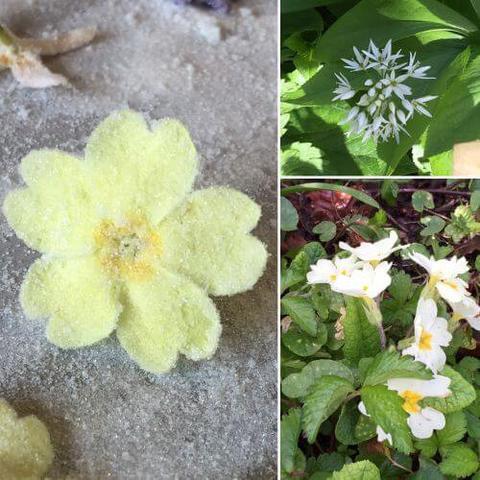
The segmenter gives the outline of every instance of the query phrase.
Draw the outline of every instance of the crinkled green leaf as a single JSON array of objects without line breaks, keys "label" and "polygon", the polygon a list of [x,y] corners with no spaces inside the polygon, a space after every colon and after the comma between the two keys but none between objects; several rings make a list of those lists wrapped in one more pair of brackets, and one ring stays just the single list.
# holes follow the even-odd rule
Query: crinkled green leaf
[{"label": "crinkled green leaf", "polygon": [[336,376],[323,376],[311,387],[310,392],[305,399],[303,410],[303,427],[308,439],[309,443],[314,443],[321,425],[325,420],[337,410],[346,397],[354,388],[351,382],[343,378]]},{"label": "crinkled green leaf", "polygon": [[438,465],[434,461],[420,457],[419,461],[420,465],[417,471],[413,476],[409,477],[412,480],[444,480],[444,476],[440,471]]},{"label": "crinkled green leaf", "polygon": [[298,398],[306,396],[311,386],[319,379],[324,376],[337,376],[345,379],[354,384],[354,377],[352,371],[346,366],[340,362],[327,359],[315,360],[309,363],[303,368],[301,372],[288,375],[282,382],[282,391],[288,398]]},{"label": "crinkled green leaf", "polygon": [[292,409],[287,414],[282,417],[281,424],[281,467],[283,471],[292,472],[295,464],[295,456],[298,449],[298,441],[301,431],[301,409],[298,408]]},{"label": "crinkled green leaf", "polygon": [[441,448],[442,462],[439,464],[441,472],[445,475],[450,475],[456,478],[464,478],[474,473],[478,469],[479,465],[477,454],[465,444],[460,443]]},{"label": "crinkled green leaf", "polygon": [[463,411],[458,411],[446,415],[446,424],[444,428],[435,432],[438,442],[438,446],[441,447],[451,444],[461,440],[464,436],[466,432],[467,428],[467,423],[465,415]]},{"label": "crinkled green leaf", "polygon": [[376,436],[376,426],[370,418],[362,415],[359,411],[357,403],[355,401],[351,401],[343,405],[340,415],[335,428],[335,435],[338,441],[345,445],[354,445],[368,440]]},{"label": "crinkled green leaf", "polygon": [[368,460],[365,460],[345,465],[339,472],[333,472],[332,480],[381,480],[380,472],[377,466],[373,463]]},{"label": "crinkled green leaf", "polygon": [[385,385],[364,386],[361,392],[361,396],[367,411],[373,420],[377,425],[381,426],[384,431],[392,435],[393,445],[398,450],[403,453],[410,453],[413,449],[412,437],[407,422],[408,413],[402,408],[403,400],[396,392],[387,389]]},{"label": "crinkled green leaf", "polygon": [[317,317],[311,301],[307,298],[298,296],[285,296],[281,301],[282,308],[288,316],[289,315],[293,322],[300,328],[311,336],[316,336],[317,332]]},{"label": "crinkled green leaf", "polygon": [[439,447],[437,438],[434,433],[430,438],[424,439],[419,439],[414,442],[415,449],[420,450],[421,454],[425,457],[429,458],[433,457],[436,453]]},{"label": "crinkled green leaf", "polygon": [[421,363],[416,361],[410,356],[401,356],[397,351],[385,351],[378,354],[370,365],[366,373],[366,377],[364,381],[364,385],[369,385],[384,384],[388,379],[395,378],[408,378],[431,379],[433,374]]},{"label": "crinkled green leaf", "polygon": [[309,335],[294,325],[290,326],[287,332],[282,334],[282,343],[292,352],[300,356],[306,357],[314,354],[326,343],[328,336],[327,330],[324,324],[319,324],[317,334],[315,337]]}]

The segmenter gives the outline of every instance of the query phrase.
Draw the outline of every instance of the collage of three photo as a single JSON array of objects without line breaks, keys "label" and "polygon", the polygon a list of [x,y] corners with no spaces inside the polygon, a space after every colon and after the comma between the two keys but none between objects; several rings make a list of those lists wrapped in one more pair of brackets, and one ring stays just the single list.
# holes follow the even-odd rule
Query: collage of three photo
[{"label": "collage of three photo", "polygon": [[480,0],[24,0],[3,0],[0,4],[0,431],[0,480],[397,480],[480,479]]}]

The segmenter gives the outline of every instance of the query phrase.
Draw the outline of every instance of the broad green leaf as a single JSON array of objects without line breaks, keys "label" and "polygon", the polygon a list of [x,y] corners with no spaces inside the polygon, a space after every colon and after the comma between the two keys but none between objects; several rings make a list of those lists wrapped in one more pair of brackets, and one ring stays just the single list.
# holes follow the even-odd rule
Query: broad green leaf
[{"label": "broad green leaf", "polygon": [[282,390],[283,394],[290,398],[298,398],[306,396],[311,386],[323,376],[335,376],[343,378],[354,384],[354,377],[352,371],[346,366],[340,362],[327,359],[323,359],[310,362],[303,368],[301,372],[288,375],[282,382]]},{"label": "broad green leaf", "polygon": [[431,172],[433,176],[448,176],[452,175],[453,163],[453,150],[449,150],[435,155],[431,155],[429,159],[431,167]]},{"label": "broad green leaf", "polygon": [[476,440],[480,440],[480,420],[478,417],[467,411],[466,410],[465,414],[467,425],[467,429],[468,435],[472,438]]},{"label": "broad green leaf", "polygon": [[291,193],[306,192],[311,191],[324,190],[335,191],[345,193],[368,205],[380,210],[380,206],[376,200],[366,193],[353,188],[343,186],[343,185],[315,182],[307,183],[285,188],[281,190],[281,195],[287,195]]},{"label": "broad green leaf", "polygon": [[387,433],[392,434],[393,446],[401,452],[408,454],[413,450],[413,445],[410,430],[407,424],[408,413],[402,408],[403,400],[396,392],[389,390],[385,385],[375,385],[362,387],[361,396],[366,409],[374,422],[381,427]]},{"label": "broad green leaf", "polygon": [[281,450],[281,466],[282,470],[289,473],[293,471],[295,462],[295,457],[298,447],[298,441],[301,431],[301,409],[297,408],[289,410],[288,414],[283,416],[281,422],[281,442],[280,446]]},{"label": "broad green leaf", "polygon": [[440,471],[438,465],[434,461],[420,457],[419,460],[420,465],[418,470],[413,476],[409,477],[412,480],[444,480],[444,476]]},{"label": "broad green leaf", "polygon": [[441,448],[442,460],[439,466],[441,471],[444,475],[451,475],[457,478],[464,478],[476,472],[479,466],[478,458],[475,452],[466,445],[462,443],[459,443]]},{"label": "broad green leaf", "polygon": [[309,443],[314,443],[321,425],[325,420],[337,410],[346,397],[354,388],[352,383],[345,379],[337,376],[323,376],[312,386],[303,406],[303,427]]},{"label": "broad green leaf", "polygon": [[369,322],[365,314],[361,300],[356,298],[346,297],[346,314],[343,320],[344,338],[344,345],[343,349],[345,358],[356,364],[362,357],[373,357],[381,350],[379,333],[376,327]]},{"label": "broad green leaf", "polygon": [[317,319],[315,311],[311,301],[307,298],[298,296],[293,296],[289,295],[282,298],[281,305],[286,314],[289,315],[293,322],[304,331],[313,337],[317,335]]},{"label": "broad green leaf", "polygon": [[475,211],[479,209],[480,207],[480,190],[473,191],[470,199],[470,204],[472,211]]},{"label": "broad green leaf", "polygon": [[335,237],[336,233],[336,223],[329,221],[322,221],[313,228],[313,233],[318,234],[321,241],[323,242],[327,242],[331,240]]},{"label": "broad green leaf", "polygon": [[322,151],[308,142],[295,142],[290,145],[282,149],[281,160],[281,170],[282,176],[298,176],[302,175],[306,176],[313,175],[320,175],[323,171]]},{"label": "broad green leaf", "polygon": [[462,411],[458,411],[446,415],[446,425],[442,430],[438,430],[435,434],[438,440],[438,446],[443,447],[461,440],[464,436],[466,432],[467,428],[467,423],[465,415]]},{"label": "broad green leaf", "polygon": [[400,1],[388,0],[363,0],[351,9],[329,28],[320,39],[317,46],[317,54],[320,61],[325,62],[334,62],[341,58],[350,58],[353,46],[362,49],[368,48],[368,40],[372,39],[381,46],[391,39],[395,41],[409,37],[421,32],[432,31],[451,31],[466,35],[476,31],[477,27],[471,22],[453,10],[443,5],[436,0],[404,0]]},{"label": "broad green leaf", "polygon": [[304,357],[312,355],[318,351],[327,341],[328,333],[324,324],[320,323],[318,326],[318,331],[315,337],[309,335],[294,325],[290,326],[287,332],[282,334],[282,342],[289,350],[298,355]]},{"label": "broad green leaf", "polygon": [[310,242],[302,248],[302,249],[295,257],[288,268],[282,275],[282,292],[288,288],[298,283],[306,281],[306,275],[309,270],[311,265],[317,262],[320,258],[324,258],[326,254],[325,250],[319,242]]},{"label": "broad green leaf", "polygon": [[286,231],[296,231],[298,222],[299,219],[297,211],[293,205],[287,198],[281,197],[281,230]]},{"label": "broad green leaf", "polygon": [[425,457],[429,458],[433,457],[436,453],[439,446],[437,437],[434,433],[430,438],[418,440],[414,442],[415,449],[420,450],[421,454]]},{"label": "broad green leaf", "polygon": [[425,157],[433,156],[451,150],[454,144],[476,140],[480,138],[480,56],[477,50],[472,54],[476,55],[463,74],[459,75],[450,86],[447,91],[439,100],[426,135],[425,146]]},{"label": "broad green leaf", "polygon": [[345,456],[337,452],[327,453],[319,455],[316,462],[315,467],[316,469],[327,472],[332,472],[340,470],[344,466],[345,462]]},{"label": "broad green leaf", "polygon": [[478,19],[480,19],[480,0],[470,0],[471,3],[473,8],[474,9]]},{"label": "broad green leaf", "polygon": [[447,365],[440,374],[448,377],[452,380],[449,388],[452,394],[444,398],[427,398],[423,400],[424,405],[434,408],[444,413],[449,413],[461,410],[471,404],[476,399],[476,393],[474,388],[457,372]]},{"label": "broad green leaf", "polygon": [[368,440],[376,436],[376,426],[368,417],[361,415],[356,402],[351,401],[343,405],[340,415],[335,428],[335,435],[338,441],[345,445],[354,445]]},{"label": "broad green leaf", "polygon": [[404,304],[409,298],[412,293],[413,284],[411,278],[406,272],[400,271],[392,276],[392,282],[388,290],[391,295],[398,301]]},{"label": "broad green leaf", "polygon": [[431,379],[432,375],[422,363],[415,361],[409,356],[401,356],[400,353],[393,351],[385,351],[378,354],[370,365],[366,373],[364,385],[369,385],[384,384],[388,379],[395,378],[408,378]]},{"label": "broad green leaf", "polygon": [[333,472],[332,480],[381,480],[380,472],[377,466],[373,463],[368,460],[364,460],[345,465],[339,472]]},{"label": "broad green leaf", "polygon": [[434,204],[433,195],[429,192],[420,190],[413,193],[412,198],[412,204],[415,210],[421,213],[423,212],[424,208],[432,209],[436,206]]},{"label": "broad green leaf", "polygon": [[439,233],[442,231],[446,224],[445,220],[437,216],[426,216],[421,219],[422,224],[427,225],[420,232],[420,236],[431,236]]}]

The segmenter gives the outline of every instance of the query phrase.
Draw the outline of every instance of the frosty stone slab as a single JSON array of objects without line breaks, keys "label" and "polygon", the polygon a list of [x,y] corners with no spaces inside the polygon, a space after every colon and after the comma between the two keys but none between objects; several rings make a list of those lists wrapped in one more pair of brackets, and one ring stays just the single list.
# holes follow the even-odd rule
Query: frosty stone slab
[{"label": "frosty stone slab", "polygon": [[[35,413],[47,424],[57,454],[50,477],[74,473],[79,480],[182,479],[275,479],[276,423],[276,294],[274,257],[269,260],[268,270],[252,292],[215,300],[223,320],[223,333],[217,353],[211,361],[197,363],[183,359],[171,375],[159,376],[147,374],[131,363],[114,338],[80,351],[63,351],[49,344],[44,337],[44,322],[27,321],[19,308],[18,289],[26,269],[36,258],[0,219],[1,290],[0,303],[0,391],[20,415]],[[241,190],[262,205],[263,216],[255,234],[266,243],[270,252],[275,252],[275,122],[276,34],[275,1],[239,2],[228,17],[210,15],[207,11],[176,7],[171,1],[147,0],[31,1],[5,0],[0,8],[0,18],[18,34],[33,35],[65,31],[77,26],[97,24],[101,33],[92,46],[46,61],[52,70],[69,76],[74,89],[57,88],[36,91],[20,89],[9,74],[0,74],[0,114],[3,122],[0,132],[0,199],[20,182],[16,171],[21,158],[33,148],[56,147],[71,153],[81,153],[94,126],[114,109],[131,107],[151,118],[176,117],[188,125],[201,158],[201,173],[196,189],[220,184]],[[213,42],[203,34],[213,23],[221,28],[221,40]]]}]

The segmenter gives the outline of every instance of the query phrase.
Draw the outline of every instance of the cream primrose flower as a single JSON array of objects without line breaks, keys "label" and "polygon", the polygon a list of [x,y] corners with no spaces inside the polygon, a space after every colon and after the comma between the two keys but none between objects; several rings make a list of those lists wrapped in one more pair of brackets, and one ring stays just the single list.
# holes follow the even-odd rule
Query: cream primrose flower
[{"label": "cream primrose flower", "polygon": [[442,370],[446,362],[446,356],[442,348],[448,346],[452,338],[451,334],[448,330],[448,323],[446,319],[437,316],[437,306],[434,300],[421,298],[418,303],[414,324],[415,332],[415,340],[413,344],[402,351],[402,355],[412,355],[418,361],[424,364],[436,374],[438,371]]},{"label": "cream primrose flower", "polygon": [[374,266],[391,255],[392,253],[406,247],[399,245],[401,246],[393,247],[399,239],[396,231],[392,230],[387,238],[385,238],[373,243],[363,242],[357,247],[352,247],[344,242],[339,242],[339,247],[344,250],[351,252],[354,256],[363,261],[372,263]]},{"label": "cream primrose flower", "polygon": [[389,40],[383,49],[377,47],[371,39],[367,50],[360,51],[357,47],[353,47],[355,59],[342,59],[346,69],[352,72],[363,72],[369,77],[361,88],[356,90],[352,87],[349,80],[343,74],[335,74],[338,82],[333,101],[352,99],[357,94],[362,95],[340,124],[349,124],[347,135],[362,135],[364,142],[371,138],[376,144],[379,140],[386,141],[393,137],[399,144],[401,132],[408,133],[405,127],[409,119],[417,112],[423,115],[431,117],[430,112],[426,108],[426,103],[438,98],[434,96],[426,96],[419,98],[412,98],[413,94],[412,86],[407,84],[410,79],[427,80],[435,78],[426,76],[429,66],[422,66],[416,59],[416,53],[410,53],[408,64],[400,62],[404,56],[400,51],[392,53],[392,40]]},{"label": "cream primrose flower", "polygon": [[480,330],[480,307],[472,297],[466,297],[460,302],[450,304],[453,311],[452,319],[456,320],[460,320],[465,319],[470,325],[470,326],[476,330]]},{"label": "cream primrose flower", "polygon": [[336,257],[333,261],[324,259],[320,259],[316,264],[310,266],[311,270],[307,274],[307,280],[309,284],[327,283],[331,286],[332,290],[336,291],[336,285],[340,279],[348,279],[354,270],[362,266],[362,262],[358,262],[355,256],[352,255],[347,258],[342,258]]},{"label": "cream primrose flower", "polygon": [[442,430],[445,426],[445,417],[442,413],[430,407],[422,408],[418,403],[423,399],[427,397],[439,397],[443,398],[451,394],[449,388],[451,380],[447,377],[435,374],[432,380],[422,380],[410,378],[395,378],[387,381],[388,389],[395,391],[403,398],[404,402],[402,407],[409,415],[407,422],[414,436],[421,439],[431,438],[434,430]]},{"label": "cream primrose flower", "polygon": [[468,272],[469,268],[467,261],[464,257],[458,258],[455,256],[449,259],[435,260],[433,256],[429,259],[425,256],[414,251],[410,256],[412,260],[424,268],[429,274],[429,280],[422,294],[425,297],[433,296],[435,290],[450,304],[462,302],[467,297],[471,295],[467,290],[467,283],[458,276]]},{"label": "cream primrose flower", "polygon": [[0,470],[1,478],[7,480],[40,480],[47,473],[54,458],[54,453],[49,433],[44,424],[36,417],[32,415],[20,418],[4,399],[0,399]]},{"label": "cream primrose flower", "polygon": [[368,299],[375,299],[391,284],[391,278],[388,272],[393,264],[386,262],[382,262],[374,267],[369,263],[365,263],[362,268],[353,270],[350,277],[345,276],[339,278],[335,284],[335,291],[354,297]]},{"label": "cream primrose flower", "polygon": [[32,151],[22,161],[19,171],[28,186],[8,193],[3,208],[9,224],[28,246],[45,254],[29,268],[21,289],[21,302],[26,315],[32,318],[48,318],[47,338],[60,348],[77,348],[93,344],[109,336],[114,330],[122,346],[143,369],[157,373],[169,371],[174,365],[180,353],[193,360],[208,359],[216,352],[221,330],[219,314],[209,295],[231,295],[251,289],[264,271],[267,255],[264,244],[250,233],[260,218],[260,207],[244,194],[229,188],[215,187],[191,192],[197,172],[197,154],[188,132],[180,122],[170,119],[155,123],[151,129],[140,114],[127,110],[112,114],[95,129],[87,145],[84,160],[55,150]]},{"label": "cream primrose flower", "polygon": [[[377,437],[377,441],[381,443],[386,440],[390,445],[393,445],[393,442],[391,434],[387,433],[379,426],[377,426],[376,429]],[[370,417],[371,416],[367,413],[366,408],[363,401],[360,401],[358,405],[358,410],[364,415],[368,417]]]}]

